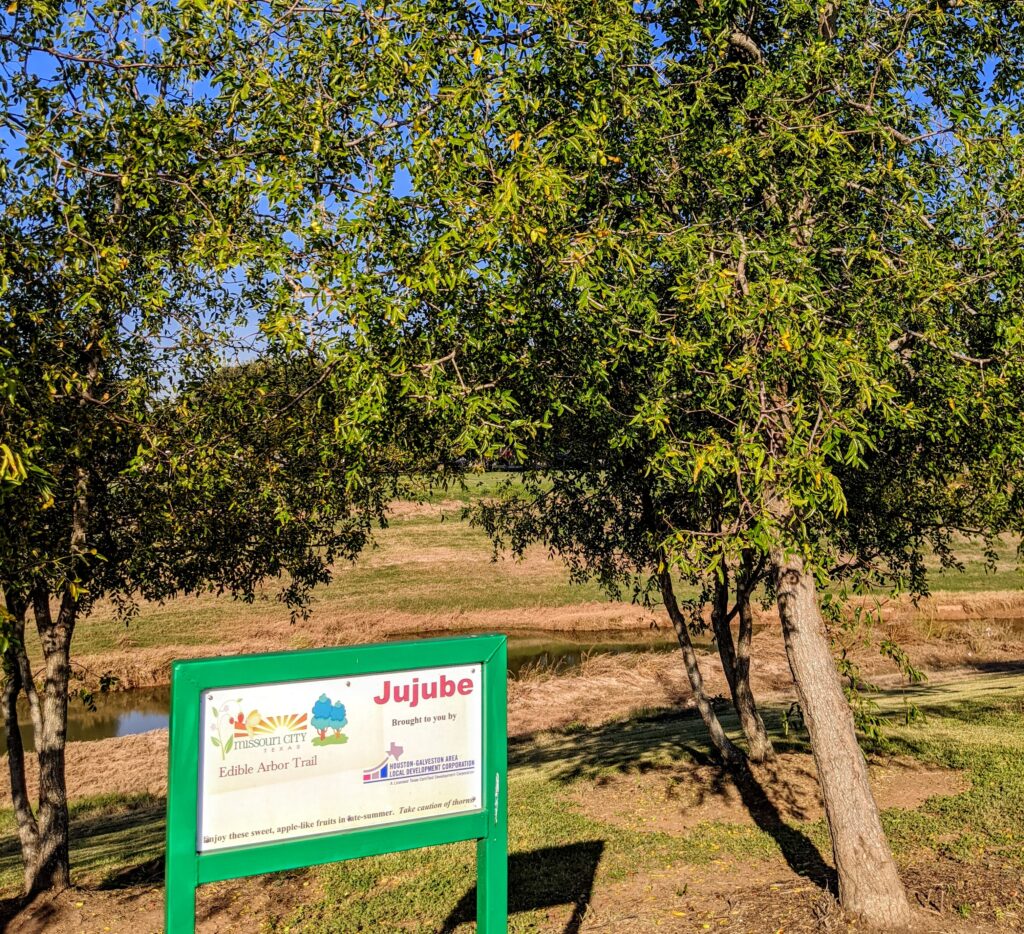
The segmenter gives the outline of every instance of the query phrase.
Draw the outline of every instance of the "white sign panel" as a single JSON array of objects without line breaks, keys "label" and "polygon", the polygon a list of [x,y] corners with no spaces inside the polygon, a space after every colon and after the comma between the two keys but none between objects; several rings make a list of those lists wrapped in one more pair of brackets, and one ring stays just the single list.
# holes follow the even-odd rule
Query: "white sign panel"
[{"label": "white sign panel", "polygon": [[482,805],[482,681],[480,664],[211,690],[203,693],[197,850],[205,852],[478,810]]}]

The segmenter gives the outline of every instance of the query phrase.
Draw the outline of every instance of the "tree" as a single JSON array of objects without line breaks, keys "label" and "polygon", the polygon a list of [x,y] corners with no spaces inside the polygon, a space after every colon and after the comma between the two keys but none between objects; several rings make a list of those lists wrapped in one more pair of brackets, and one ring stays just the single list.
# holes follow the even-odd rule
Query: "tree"
[{"label": "tree", "polygon": [[[310,203],[291,180],[305,171],[301,155],[291,157],[293,125],[250,124],[238,80],[253,49],[244,9],[211,12],[202,4],[157,3],[54,11],[46,4],[12,4],[0,18],[0,88],[4,139],[0,169],[0,291],[0,436],[5,466],[0,533],[0,581],[5,605],[3,710],[13,799],[28,894],[70,884],[65,746],[73,633],[99,600],[111,600],[129,619],[136,602],[211,589],[252,601],[263,580],[281,580],[281,598],[301,613],[311,587],[329,578],[332,564],[359,551],[388,499],[386,476],[396,471],[387,424],[374,414],[375,436],[362,436],[368,418],[350,412],[352,368],[310,353],[274,329],[300,299],[277,270],[279,257],[294,249],[285,236]],[[36,739],[40,778],[37,806],[28,798],[16,700],[26,696]],[[299,86],[285,75],[279,82],[282,97]]]},{"label": "tree", "polygon": [[[670,571],[721,590],[738,568],[765,565],[818,766],[844,907],[879,927],[903,928],[911,914],[871,796],[854,726],[830,653],[820,587],[882,579],[919,585],[925,550],[957,528],[987,534],[1020,526],[1021,251],[1019,98],[1022,80],[1021,24],[993,2],[888,4],[723,1],[692,4],[393,5],[374,19],[366,60],[401,60],[409,80],[378,99],[383,125],[394,127],[376,149],[383,181],[359,198],[337,229],[371,231],[363,242],[336,238],[359,257],[356,274],[339,277],[326,252],[305,271],[324,293],[365,281],[383,307],[339,297],[324,308],[355,328],[401,378],[408,397],[450,414],[449,440],[465,451],[510,448],[525,464],[590,447],[565,470],[550,469],[540,508],[558,507],[559,490],[575,482],[572,552],[609,530],[615,544],[653,524],[640,521],[645,495],[677,511],[640,550],[659,549],[658,582],[669,605]],[[636,553],[598,545],[594,555],[628,565]],[[540,524],[537,537],[560,534],[554,523]],[[889,532],[879,526],[882,513],[897,519]],[[397,165],[409,191],[395,190]]]},{"label": "tree", "polygon": [[333,730],[335,736],[339,736],[341,731],[348,723],[344,703],[337,701],[332,703],[326,694],[322,694],[312,708],[312,714],[311,725],[317,730],[320,740],[324,740],[328,730]]}]

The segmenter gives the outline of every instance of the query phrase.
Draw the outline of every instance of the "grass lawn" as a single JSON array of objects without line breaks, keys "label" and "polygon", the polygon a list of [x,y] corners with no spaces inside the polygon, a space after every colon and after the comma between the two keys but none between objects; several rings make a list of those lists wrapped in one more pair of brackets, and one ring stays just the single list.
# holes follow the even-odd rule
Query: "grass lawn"
[{"label": "grass lawn", "polygon": [[[678,835],[612,824],[589,817],[578,805],[613,774],[649,775],[707,761],[708,751],[699,720],[670,718],[614,723],[586,735],[552,736],[514,753],[510,780],[511,930],[516,931],[563,930],[546,924],[551,906],[585,907],[594,891],[677,871],[685,879],[687,867],[730,867],[750,878],[770,875],[770,863],[785,861],[798,873],[819,883],[831,861],[825,821],[782,824],[760,819],[759,826],[708,821]],[[989,872],[995,862],[1018,876],[1024,866],[1024,679],[1002,677],[950,688],[921,690],[914,699],[928,719],[908,727],[893,726],[878,754],[910,756],[922,763],[965,772],[970,788],[960,795],[936,798],[913,810],[894,808],[883,813],[884,824],[900,864],[943,863],[949,875],[936,874],[935,881],[950,890],[944,906],[963,918],[974,915],[998,922],[1022,907],[1022,893],[990,893],[961,884],[979,867]],[[428,850],[320,868],[323,899],[297,911],[272,929],[317,932],[381,929],[391,919],[409,919],[411,931],[450,929],[472,918],[473,856],[470,846],[454,846],[444,856]],[[682,889],[659,909],[665,922],[685,914],[689,892]],[[772,713],[779,750],[807,751],[801,738],[781,739],[778,710]],[[900,694],[880,700],[893,722],[899,724]]]},{"label": "grass lawn", "polygon": [[[810,930],[827,897],[819,886],[830,877],[827,835],[823,819],[784,820],[752,785],[742,800],[756,820],[717,819],[672,830],[657,827],[661,812],[686,811],[686,784],[698,773],[714,775],[700,722],[673,712],[618,721],[593,729],[548,734],[513,747],[510,753],[511,930],[522,932],[575,930],[589,911],[607,919],[607,930],[642,931],[664,921],[680,930],[741,927],[742,918],[788,919],[785,930]],[[989,675],[915,690],[912,697],[927,719],[907,726],[902,721],[904,694],[883,695],[879,703],[890,719],[888,740],[871,750],[873,761],[908,760],[957,777],[959,792],[930,798],[914,808],[891,808],[882,813],[885,826],[915,901],[958,924],[962,918],[1009,929],[1024,918],[1020,881],[1024,863],[1024,680],[1015,675]],[[464,844],[327,866],[266,880],[281,887],[278,909],[261,914],[262,930],[318,932],[471,930],[474,910],[474,851]],[[163,825],[160,799],[144,798],[78,801],[73,814],[73,861],[77,883],[102,888],[158,884]],[[679,788],[681,797],[657,793],[652,808],[618,820],[587,805],[618,782],[629,788]],[[10,896],[20,880],[10,813],[0,816],[0,887]],[[780,736],[780,710],[767,711],[780,750],[797,760],[806,750],[801,735]]]}]

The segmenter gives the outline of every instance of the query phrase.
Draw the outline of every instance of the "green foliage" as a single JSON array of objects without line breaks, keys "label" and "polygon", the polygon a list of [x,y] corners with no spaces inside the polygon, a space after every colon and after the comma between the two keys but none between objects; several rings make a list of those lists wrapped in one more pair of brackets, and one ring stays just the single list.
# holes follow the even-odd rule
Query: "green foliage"
[{"label": "green foliage", "polygon": [[87,13],[52,9],[48,4],[14,4],[2,17],[0,87],[5,139],[0,166],[0,226],[5,247],[0,272],[0,458],[7,519],[0,534],[0,579],[6,591],[67,593],[82,611],[107,594],[129,607],[137,594],[156,599],[211,587],[250,599],[263,577],[286,577],[284,600],[301,607],[310,586],[326,579],[331,561],[359,551],[382,508],[376,477],[396,474],[396,454],[383,448],[389,434],[376,413],[377,441],[358,435],[358,417],[342,418],[352,401],[353,369],[298,350],[294,341],[276,340],[283,309],[305,302],[285,273],[293,248],[284,238],[306,217],[305,169],[295,150],[302,130],[274,124],[264,98],[247,110],[251,81],[286,100],[301,89],[285,68],[270,87],[247,70],[285,66],[250,46],[264,21],[242,8],[156,2],[132,6],[94,4]]},{"label": "green foliage", "polygon": [[[395,5],[373,16],[339,12],[331,28],[364,54],[359,67],[377,96],[374,144],[360,151],[372,165],[343,211],[318,218],[304,273],[320,303],[310,316],[321,326],[340,323],[329,357],[355,346],[367,355],[366,399],[391,377],[430,418],[438,455],[508,453],[530,469],[515,495],[483,511],[480,521],[497,542],[518,551],[539,540],[566,558],[574,575],[644,599],[663,560],[707,594],[716,581],[778,548],[798,552],[834,587],[927,590],[924,558],[932,550],[953,567],[952,536],[960,530],[991,546],[998,531],[1021,532],[1024,374],[1021,260],[1021,27],[992,2],[910,4],[900,18],[869,2],[816,6],[794,0],[757,7],[725,0],[691,7],[672,3]],[[309,43],[303,51],[325,65],[337,51]]]}]

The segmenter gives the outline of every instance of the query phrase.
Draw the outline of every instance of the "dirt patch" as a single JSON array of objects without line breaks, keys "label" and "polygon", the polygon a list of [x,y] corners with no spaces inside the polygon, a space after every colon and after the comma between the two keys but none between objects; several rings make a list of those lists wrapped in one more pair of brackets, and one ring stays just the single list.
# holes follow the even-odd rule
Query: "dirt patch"
[{"label": "dirt patch", "polygon": [[[843,915],[833,894],[793,872],[781,860],[761,861],[719,859],[706,866],[673,866],[600,887],[585,910],[581,933],[646,934],[651,931],[694,932],[723,931],[750,934],[866,934],[867,927]],[[925,875],[912,866],[903,873],[915,917],[914,934],[995,934],[1024,930],[1020,874],[1011,865],[965,866],[951,861],[932,861]],[[568,928],[552,925],[549,930],[561,933]]]},{"label": "dirt patch", "polygon": [[394,520],[402,520],[424,518],[460,517],[467,504],[454,500],[446,500],[436,503],[430,503],[401,500],[392,502],[388,508],[388,518]]},{"label": "dirt patch", "polygon": [[[552,907],[536,929],[544,934],[561,934],[570,929],[585,934],[647,934],[651,931],[692,932],[722,931],[751,934],[837,934],[841,932],[866,932],[863,926],[844,917],[831,894],[793,872],[781,860],[759,861],[722,859],[705,866],[674,865],[601,885],[583,904]],[[917,921],[916,934],[996,934],[1024,929],[1020,875],[1013,867],[1000,865],[971,865],[932,859],[926,867],[907,866],[903,873]],[[40,898],[9,923],[8,934],[149,934],[163,931],[162,889],[149,884],[119,891],[74,890],[54,899]],[[318,896],[316,871],[286,873],[202,887],[197,897],[197,931],[201,934],[248,934],[263,929],[266,922],[286,918],[299,905]],[[473,930],[470,924],[457,928],[460,934]]]},{"label": "dirt patch", "polygon": [[[603,821],[637,830],[682,834],[708,821],[761,826],[780,819],[788,823],[819,820],[824,812],[813,758],[807,754],[786,753],[767,765],[752,765],[750,776],[739,777],[718,767],[680,763],[672,767],[646,771],[639,774],[621,774],[578,785],[573,792],[576,803],[588,814]],[[924,766],[910,758],[872,759],[870,771],[872,789],[879,808],[916,808],[932,797],[955,795],[967,790],[969,785],[962,773]]]},{"label": "dirt patch", "polygon": [[[4,929],[6,934],[98,934],[105,931],[126,934],[160,934],[164,929],[164,903],[162,886],[154,881],[121,889],[104,890],[76,889],[55,897],[42,896],[15,915]],[[319,896],[319,887],[315,872],[299,870],[202,886],[197,893],[197,933],[202,934],[241,934],[266,929],[265,924],[287,918],[301,904]]]}]

